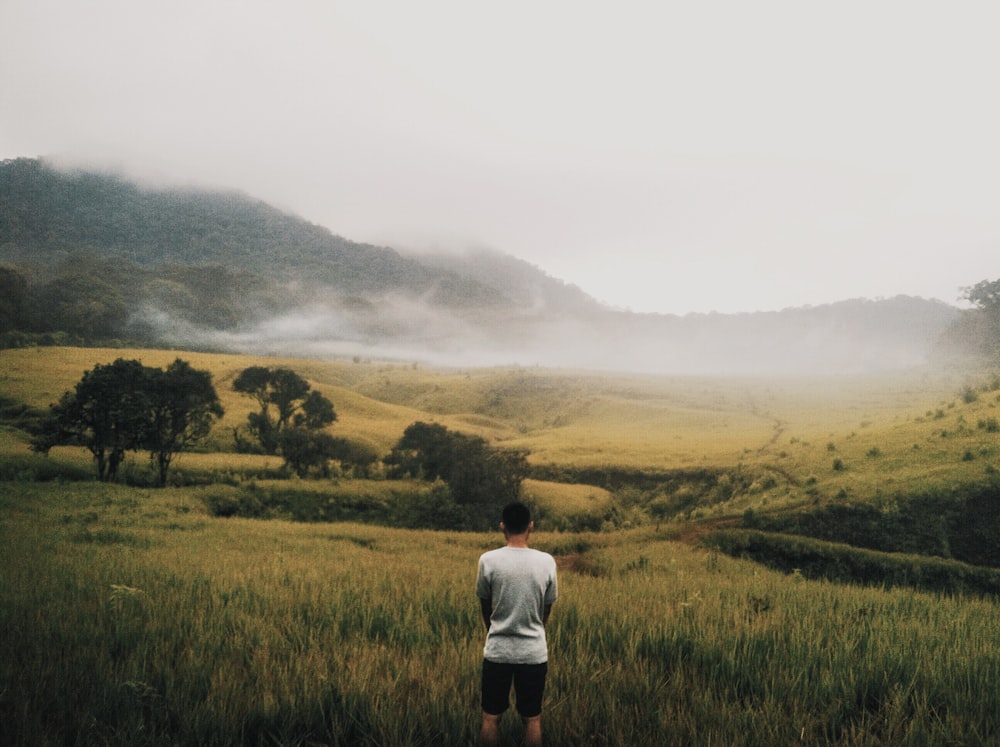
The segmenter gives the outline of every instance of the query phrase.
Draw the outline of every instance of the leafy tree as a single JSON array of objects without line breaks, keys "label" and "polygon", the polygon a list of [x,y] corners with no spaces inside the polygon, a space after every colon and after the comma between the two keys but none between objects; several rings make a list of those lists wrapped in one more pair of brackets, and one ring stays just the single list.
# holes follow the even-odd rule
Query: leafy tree
[{"label": "leafy tree", "polygon": [[1000,311],[1000,279],[992,281],[984,280],[971,287],[963,288],[962,297],[972,303],[980,309],[987,311]]},{"label": "leafy tree", "polygon": [[283,430],[279,438],[280,451],[285,461],[285,465],[300,477],[305,477],[314,470],[324,477],[330,477],[330,461],[338,461],[343,469],[353,468],[364,474],[372,464],[378,460],[378,453],[372,448],[360,443],[332,436],[328,432],[298,427],[291,427]]},{"label": "leafy tree", "polygon": [[207,435],[214,419],[221,416],[222,411],[208,372],[195,370],[186,362],[178,359],[165,370],[145,367],[137,360],[118,359],[109,365],[98,365],[84,374],[72,392],[66,392],[51,409],[49,418],[41,424],[32,440],[33,450],[46,453],[55,445],[78,445],[87,448],[93,456],[99,481],[113,481],[127,452],[148,449],[152,460],[156,463],[159,484],[165,484],[170,464],[175,454]]},{"label": "leafy tree", "polygon": [[991,358],[1000,357],[1000,280],[983,280],[975,285],[962,289],[962,297],[974,305],[974,309],[965,312],[949,330],[949,341],[953,347]]},{"label": "leafy tree", "polygon": [[521,484],[527,475],[526,451],[492,448],[484,439],[450,431],[441,425],[418,422],[408,427],[399,441],[385,461],[390,467],[390,476],[413,476],[432,482],[439,479],[447,484],[455,502],[465,508],[466,524],[476,528],[488,528],[503,505],[519,497]]},{"label": "leafy tree", "polygon": [[[233,384],[233,390],[245,394],[256,400],[260,409],[259,413],[251,413],[248,417],[248,426],[252,437],[257,440],[266,453],[275,453],[277,449],[277,442],[269,412],[271,396],[270,389],[270,368],[254,366],[243,370],[237,377]],[[238,450],[246,448],[238,432],[235,432]]]},{"label": "leafy tree", "polygon": [[390,474],[395,477],[412,476],[432,482],[438,479],[447,480],[452,472],[455,459],[456,434],[450,432],[442,425],[434,423],[415,422],[406,429],[386,461],[392,468]]},{"label": "leafy tree", "polygon": [[140,361],[118,359],[109,365],[97,365],[76,384],[73,392],[66,392],[57,404],[52,406],[50,422],[32,442],[32,448],[45,453],[56,444],[79,445],[88,449],[93,456],[99,481],[113,481],[126,452],[137,449],[143,444],[149,417],[150,405],[146,372]]},{"label": "leafy tree", "polygon": [[279,437],[279,446],[286,465],[300,477],[306,477],[311,469],[318,469],[322,476],[329,477],[329,461],[335,457],[337,449],[336,439],[326,432],[297,427],[283,429]]},{"label": "leafy tree", "polygon": [[[256,400],[260,410],[248,416],[248,429],[265,453],[277,454],[281,447],[281,434],[291,426],[312,430],[318,430],[336,421],[336,414],[332,403],[320,393],[313,391],[307,381],[290,369],[255,366],[242,370],[233,383],[234,390],[245,394]],[[242,440],[237,432],[237,445],[241,446]],[[272,404],[277,412],[272,416]]]},{"label": "leafy tree", "polygon": [[318,392],[314,390],[309,392],[300,405],[300,411],[294,415],[293,422],[296,427],[315,430],[323,428],[336,420],[336,415],[332,402]]},{"label": "leafy tree", "polygon": [[161,486],[166,484],[169,467],[174,456],[208,435],[214,421],[222,416],[223,411],[215,390],[210,372],[193,369],[189,363],[178,358],[164,370],[148,369],[148,384],[150,407],[150,419],[143,445],[149,450],[151,459],[156,463],[158,481]]},{"label": "leafy tree", "polygon": [[0,266],[0,333],[23,328],[25,303],[27,295],[28,284],[24,275],[10,267]]},{"label": "leafy tree", "polygon": [[34,331],[64,331],[91,340],[107,339],[117,337],[123,333],[129,314],[126,301],[121,288],[106,276],[101,276],[85,271],[68,271],[64,274],[54,277],[33,289],[32,298],[31,326]]},{"label": "leafy tree", "polygon": [[271,369],[259,366],[253,366],[243,370],[233,382],[233,390],[249,395],[255,398],[263,411],[268,408],[270,400],[269,384],[271,373]]},{"label": "leafy tree", "polygon": [[292,419],[307,397],[310,391],[310,384],[299,375],[289,369],[283,368],[272,369],[269,379],[270,401],[276,406],[277,412],[276,430],[280,431],[288,426]]}]

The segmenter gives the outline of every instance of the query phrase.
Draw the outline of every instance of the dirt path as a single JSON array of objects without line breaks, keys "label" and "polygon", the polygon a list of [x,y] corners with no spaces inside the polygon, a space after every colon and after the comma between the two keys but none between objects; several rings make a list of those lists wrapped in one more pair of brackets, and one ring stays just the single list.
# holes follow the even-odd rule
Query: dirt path
[{"label": "dirt path", "polygon": [[758,448],[757,454],[761,455],[773,448],[786,430],[787,423],[764,412],[759,409],[753,396],[747,389],[745,396],[750,413],[756,417],[773,421],[771,436],[765,444]]}]

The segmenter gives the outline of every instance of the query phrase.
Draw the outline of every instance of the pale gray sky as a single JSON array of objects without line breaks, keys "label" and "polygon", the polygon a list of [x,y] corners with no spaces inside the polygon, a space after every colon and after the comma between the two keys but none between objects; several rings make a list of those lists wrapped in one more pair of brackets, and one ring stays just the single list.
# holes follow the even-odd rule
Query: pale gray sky
[{"label": "pale gray sky", "polygon": [[955,302],[960,287],[1000,276],[1000,3],[900,0],[715,0],[642,2],[425,0],[421,2],[362,0],[0,0],[0,158],[41,156],[108,165],[160,180],[238,188],[354,239],[406,248],[488,246],[524,259],[616,307],[665,312],[767,310],[847,299],[909,294]]}]

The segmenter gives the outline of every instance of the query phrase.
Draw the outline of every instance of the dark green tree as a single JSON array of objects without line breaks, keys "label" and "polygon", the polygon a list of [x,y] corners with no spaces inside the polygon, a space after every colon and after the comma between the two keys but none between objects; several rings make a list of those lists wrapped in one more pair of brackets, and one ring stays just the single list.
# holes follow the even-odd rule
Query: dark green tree
[{"label": "dark green tree", "polygon": [[332,436],[323,430],[313,430],[301,427],[291,427],[283,430],[279,438],[280,451],[287,468],[293,471],[300,477],[307,477],[309,473],[315,471],[324,477],[330,477],[330,461],[337,461],[343,469],[354,469],[356,476],[366,476],[371,465],[378,461],[378,454],[373,448],[362,443]]},{"label": "dark green tree", "polygon": [[272,369],[269,381],[270,387],[270,402],[275,405],[277,412],[276,428],[279,432],[288,426],[294,416],[310,393],[310,386],[308,382],[295,372],[285,368]]},{"label": "dark green tree", "polygon": [[31,295],[30,327],[34,331],[63,331],[87,340],[104,340],[121,336],[124,332],[129,312],[121,288],[108,278],[86,272],[68,272],[63,275],[55,277],[35,287]]},{"label": "dark green tree", "polygon": [[292,427],[283,429],[279,437],[280,450],[287,467],[291,469],[300,477],[306,477],[311,470],[316,469],[324,477],[329,477],[329,462],[337,453],[336,439],[328,433],[299,427]]},{"label": "dark green tree", "polygon": [[[264,367],[254,366],[243,370],[237,377],[233,384],[233,389],[254,399],[259,407],[259,412],[251,413],[248,417],[248,427],[251,435],[259,444],[265,453],[277,453],[277,440],[270,414],[271,394],[270,387],[271,369]],[[241,450],[246,447],[238,431],[235,431],[237,446]]]},{"label": "dark green tree", "polygon": [[0,333],[16,330],[23,330],[25,321],[25,306],[28,289],[28,284],[25,276],[13,268],[0,266]]},{"label": "dark green tree", "polygon": [[99,481],[113,481],[127,451],[139,449],[145,437],[149,419],[150,403],[146,370],[139,361],[118,359],[109,365],[98,365],[84,374],[72,392],[66,392],[57,404],[52,406],[50,421],[33,440],[32,449],[46,453],[54,444],[79,445],[88,449],[93,457]]},{"label": "dark green tree", "polygon": [[336,421],[336,415],[332,402],[317,391],[313,390],[309,392],[300,405],[300,411],[295,414],[293,420],[295,426],[312,430],[320,429]]},{"label": "dark green tree", "polygon": [[976,354],[992,359],[1000,358],[1000,280],[983,280],[975,285],[962,290],[962,297],[976,307],[963,314],[949,332],[952,342]]},{"label": "dark green tree", "polygon": [[[332,403],[321,394],[313,390],[307,381],[290,369],[255,366],[242,370],[233,383],[234,390],[252,397],[257,403],[260,410],[248,416],[248,427],[251,435],[265,453],[276,454],[281,450],[281,434],[291,426],[314,430],[318,430],[336,421],[336,414]],[[237,432],[237,446],[242,442]]]},{"label": "dark green tree", "polygon": [[485,529],[491,526],[503,505],[519,498],[521,485],[528,472],[526,451],[493,448],[482,438],[451,431],[440,425],[417,422],[408,427],[400,440],[385,460],[390,469],[390,475],[396,477],[410,476],[430,481],[443,480],[448,486],[454,501],[465,509],[466,524],[470,527]]},{"label": "dark green tree", "polygon": [[1000,279],[992,281],[986,280],[981,281],[975,285],[962,289],[962,298],[972,303],[980,309],[987,311],[1000,311]]},{"label": "dark green tree", "polygon": [[446,480],[452,475],[454,462],[457,457],[456,448],[457,441],[444,425],[434,423],[416,422],[406,428],[403,435],[385,461],[390,467],[390,476],[397,477],[409,476],[433,482],[438,479]]},{"label": "dark green tree", "polygon": [[173,456],[207,435],[214,420],[223,414],[208,372],[196,370],[179,358],[164,370],[146,367],[136,360],[118,359],[110,365],[99,364],[85,374],[72,391],[64,393],[59,402],[51,407],[49,417],[38,426],[31,445],[34,450],[46,453],[55,445],[77,445],[89,449],[94,459],[98,480],[113,481],[127,452],[147,449],[156,466],[158,482],[164,485]]},{"label": "dark green tree", "polygon": [[148,369],[149,422],[143,445],[150,453],[150,458],[156,465],[158,482],[161,486],[166,484],[169,469],[174,456],[207,436],[215,420],[223,416],[223,410],[215,390],[210,372],[192,368],[190,364],[178,358],[164,370]]}]

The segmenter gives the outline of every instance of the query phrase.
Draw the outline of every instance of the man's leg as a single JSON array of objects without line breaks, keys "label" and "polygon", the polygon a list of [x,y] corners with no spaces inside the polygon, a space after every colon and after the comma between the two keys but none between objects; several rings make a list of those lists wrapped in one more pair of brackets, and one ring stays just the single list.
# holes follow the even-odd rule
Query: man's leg
[{"label": "man's leg", "polygon": [[495,715],[483,712],[482,724],[480,735],[480,744],[484,747],[495,747],[499,742],[499,726],[502,714]]},{"label": "man's leg", "polygon": [[499,738],[499,726],[502,715],[509,706],[510,690],[513,674],[513,666],[484,660],[482,668],[482,722],[480,734],[480,743],[487,747],[492,747],[498,744]]},{"label": "man's leg", "polygon": [[542,743],[541,715],[533,717],[523,718],[524,728],[524,743],[526,747],[541,747]]},{"label": "man's leg", "polygon": [[520,665],[516,667],[513,682],[515,690],[518,710],[521,716],[524,727],[524,744],[528,747],[539,747],[542,743],[541,714],[544,689],[547,671],[547,663],[535,665]]}]

